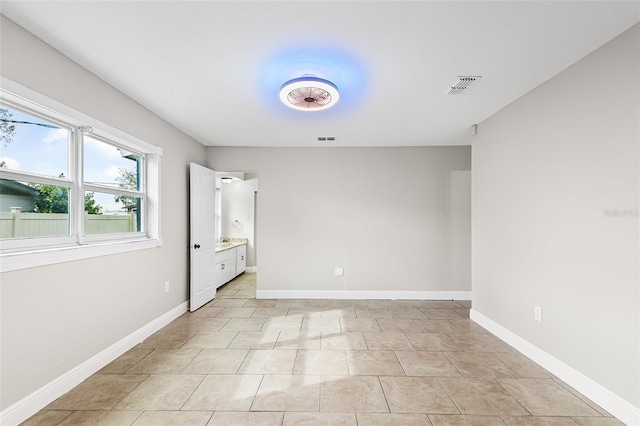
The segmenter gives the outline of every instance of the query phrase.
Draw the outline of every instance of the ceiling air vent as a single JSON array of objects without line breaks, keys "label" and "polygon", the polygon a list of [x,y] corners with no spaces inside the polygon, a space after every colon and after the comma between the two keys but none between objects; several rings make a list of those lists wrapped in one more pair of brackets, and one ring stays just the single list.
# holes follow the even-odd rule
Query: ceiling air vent
[{"label": "ceiling air vent", "polygon": [[458,81],[447,90],[446,93],[448,95],[458,95],[464,93],[469,86],[478,79],[482,76],[458,76]]}]

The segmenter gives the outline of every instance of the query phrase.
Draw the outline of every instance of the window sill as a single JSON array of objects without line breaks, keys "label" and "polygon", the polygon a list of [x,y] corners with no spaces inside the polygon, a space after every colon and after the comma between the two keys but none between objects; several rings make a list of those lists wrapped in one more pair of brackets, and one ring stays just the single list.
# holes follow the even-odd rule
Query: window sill
[{"label": "window sill", "polygon": [[25,251],[8,253],[0,255],[0,272],[7,272],[85,259],[159,247],[162,246],[162,239],[152,239],[146,238],[141,239],[102,243],[96,243],[85,245],[78,245]]}]

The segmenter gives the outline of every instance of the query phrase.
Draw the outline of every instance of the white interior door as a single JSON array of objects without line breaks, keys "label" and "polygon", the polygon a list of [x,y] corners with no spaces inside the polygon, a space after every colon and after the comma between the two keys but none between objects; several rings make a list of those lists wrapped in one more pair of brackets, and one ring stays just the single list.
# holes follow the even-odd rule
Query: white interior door
[{"label": "white interior door", "polygon": [[214,283],[214,261],[216,236],[215,231],[216,191],[216,172],[194,163],[190,163],[190,300],[189,307],[190,311],[194,311],[214,298],[216,291]]}]

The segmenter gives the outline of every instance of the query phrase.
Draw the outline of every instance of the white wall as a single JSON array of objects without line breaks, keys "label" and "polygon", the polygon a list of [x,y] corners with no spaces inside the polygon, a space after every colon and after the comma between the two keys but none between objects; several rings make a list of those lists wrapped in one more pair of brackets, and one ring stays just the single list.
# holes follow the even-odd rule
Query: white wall
[{"label": "white wall", "polygon": [[[635,406],[640,408],[640,308],[638,247],[640,76],[640,26],[631,29],[480,124],[478,136],[473,140],[472,264],[473,306],[476,311]],[[543,321],[539,323],[533,320],[534,305],[542,307]],[[609,212],[617,210],[625,215],[612,218]]]},{"label": "white wall", "polygon": [[[470,274],[452,277],[452,269],[468,270],[469,254],[468,228],[470,221],[469,203],[454,201],[465,197],[470,200],[469,180],[456,173],[470,170],[470,147],[422,147],[409,148],[208,148],[208,165],[217,170],[257,170],[260,182],[257,217],[260,266],[257,291],[264,296],[294,297],[299,294],[334,297],[354,297],[370,295],[374,292],[406,293],[401,297],[411,297],[433,292],[443,295],[453,292],[470,292]],[[334,276],[335,266],[344,267],[344,276]]]},{"label": "white wall", "polygon": [[[205,148],[19,27],[2,16],[0,53],[1,71],[3,76],[139,138],[163,148],[161,189],[162,205],[161,215],[164,247],[5,273],[1,277],[1,410],[6,409],[125,337],[187,301],[188,267],[188,164],[205,158]],[[164,281],[171,281],[171,291],[164,293]]]},{"label": "white wall", "polygon": [[222,184],[221,189],[221,217],[222,221],[221,228],[221,237],[238,238],[245,238],[248,240],[247,249],[247,267],[256,267],[254,252],[254,193],[257,189],[257,179],[248,179],[245,181],[234,181],[228,184]]}]

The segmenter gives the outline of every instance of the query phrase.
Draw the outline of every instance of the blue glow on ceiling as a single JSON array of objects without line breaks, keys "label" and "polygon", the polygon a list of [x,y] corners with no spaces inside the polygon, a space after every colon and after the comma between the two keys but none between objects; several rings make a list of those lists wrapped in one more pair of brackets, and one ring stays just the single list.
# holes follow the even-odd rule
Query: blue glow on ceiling
[{"label": "blue glow on ceiling", "polygon": [[263,66],[260,74],[263,99],[271,106],[277,107],[284,111],[292,111],[300,115],[300,111],[294,111],[282,104],[279,99],[279,92],[282,85],[287,81],[307,75],[311,75],[328,80],[338,87],[340,94],[340,100],[335,106],[327,110],[317,112],[312,115],[324,115],[333,111],[350,111],[367,98],[367,73],[362,64],[351,54],[342,49],[329,46],[301,46],[286,48],[270,57]]}]

